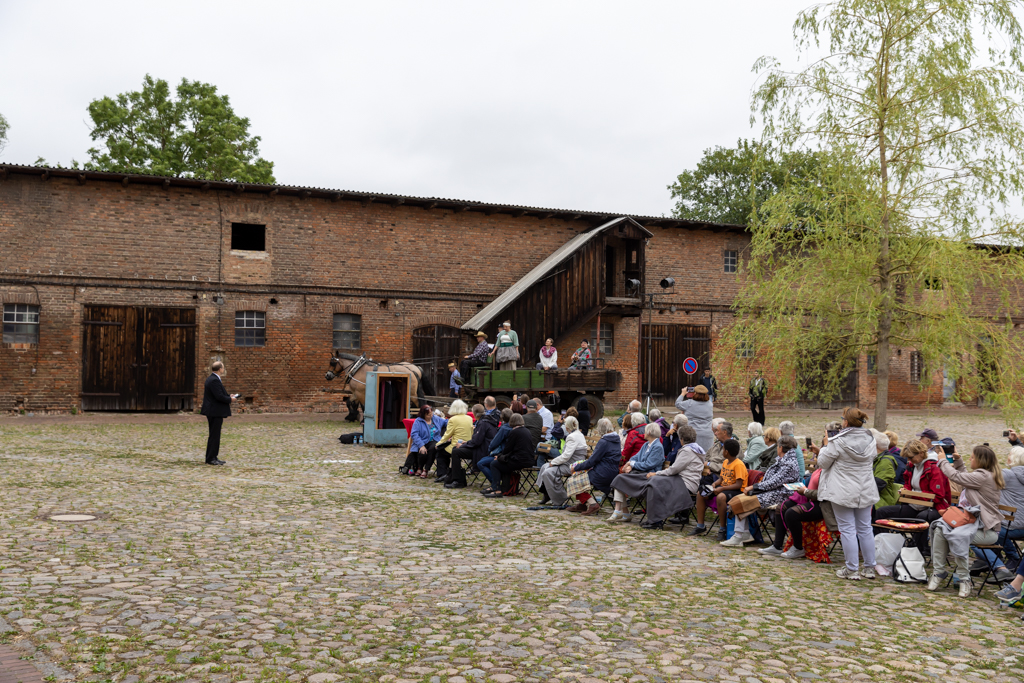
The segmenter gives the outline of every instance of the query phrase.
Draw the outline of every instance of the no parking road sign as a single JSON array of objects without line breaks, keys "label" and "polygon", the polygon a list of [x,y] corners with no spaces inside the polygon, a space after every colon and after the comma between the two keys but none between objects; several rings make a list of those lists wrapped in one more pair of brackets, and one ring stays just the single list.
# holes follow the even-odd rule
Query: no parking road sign
[{"label": "no parking road sign", "polygon": [[696,373],[698,368],[698,363],[693,357],[689,357],[684,360],[683,365],[684,372],[689,375]]}]

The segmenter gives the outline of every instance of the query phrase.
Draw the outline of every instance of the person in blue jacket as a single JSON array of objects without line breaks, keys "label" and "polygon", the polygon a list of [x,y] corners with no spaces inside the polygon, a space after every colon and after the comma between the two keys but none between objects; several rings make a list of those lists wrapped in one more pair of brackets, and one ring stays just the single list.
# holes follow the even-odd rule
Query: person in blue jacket
[{"label": "person in blue jacket", "polygon": [[[587,471],[592,488],[603,492],[606,496],[610,495],[611,483],[617,475],[621,456],[621,440],[609,418],[601,418],[596,427],[596,434],[600,437],[590,457],[582,462],[571,465],[572,473]],[[569,509],[570,512],[578,512],[584,515],[595,515],[600,507],[588,493],[582,493],[577,496],[578,503]]]},{"label": "person in blue jacket", "polygon": [[405,463],[401,469],[401,473],[423,478],[427,478],[436,456],[435,450],[437,441],[445,432],[447,421],[443,418],[433,414],[430,404],[422,404],[420,408],[416,419],[413,424],[410,435],[411,439],[410,449]]}]

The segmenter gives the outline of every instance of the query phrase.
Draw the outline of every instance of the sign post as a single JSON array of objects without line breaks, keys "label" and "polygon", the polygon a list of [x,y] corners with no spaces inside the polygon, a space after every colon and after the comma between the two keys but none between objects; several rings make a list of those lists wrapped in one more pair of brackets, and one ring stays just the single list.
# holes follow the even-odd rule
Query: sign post
[{"label": "sign post", "polygon": [[687,357],[683,363],[683,371],[689,376],[687,385],[692,387],[692,376],[697,372],[698,364],[696,360],[692,357]]}]

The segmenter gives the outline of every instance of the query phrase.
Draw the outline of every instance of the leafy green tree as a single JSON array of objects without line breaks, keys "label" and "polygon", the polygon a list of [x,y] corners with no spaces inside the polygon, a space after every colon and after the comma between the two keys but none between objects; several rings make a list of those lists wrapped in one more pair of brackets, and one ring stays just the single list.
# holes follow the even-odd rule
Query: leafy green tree
[{"label": "leafy green tree", "polygon": [[[942,369],[957,381],[959,397],[979,396],[1018,414],[1024,392],[1024,345],[1011,317],[1019,314],[1024,274],[1024,229],[1006,207],[1024,191],[1022,100],[1024,93],[1021,27],[1013,11],[1021,4],[1013,0],[839,0],[802,11],[795,24],[798,47],[812,58],[805,70],[787,71],[765,57],[755,67],[765,75],[753,97],[753,111],[764,123],[764,144],[783,150],[812,150],[818,155],[818,184],[788,184],[756,208],[735,325],[727,329],[717,353],[726,374],[744,375],[756,365],[775,372],[789,397],[812,392],[825,399],[833,397],[855,361],[867,354],[877,358],[875,428],[886,427],[891,359],[917,351],[924,360],[923,385]],[[752,343],[758,352],[753,362],[736,353]]]},{"label": "leafy green tree", "polygon": [[227,96],[217,94],[217,86],[183,79],[176,89],[176,99],[172,97],[168,82],[146,75],[141,90],[95,100],[87,107],[94,126],[91,136],[94,141],[102,140],[103,148],[91,148],[86,168],[93,170],[141,173],[245,182],[274,183],[273,163],[259,157],[260,137],[249,134],[249,119],[236,116]]},{"label": "leafy green tree", "polygon": [[748,223],[755,206],[762,204],[788,183],[816,183],[816,155],[800,151],[779,153],[770,146],[759,142],[740,139],[735,148],[717,147],[705,150],[695,169],[683,171],[668,188],[676,202],[673,213],[676,218],[740,225]]},{"label": "leafy green tree", "polygon": [[0,113],[0,153],[2,153],[6,145],[8,137],[9,124],[5,117]]}]

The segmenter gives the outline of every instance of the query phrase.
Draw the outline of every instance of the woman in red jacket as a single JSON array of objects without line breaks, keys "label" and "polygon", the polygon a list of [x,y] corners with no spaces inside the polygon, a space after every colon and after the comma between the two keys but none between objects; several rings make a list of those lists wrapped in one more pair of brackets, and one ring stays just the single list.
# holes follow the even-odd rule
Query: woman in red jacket
[{"label": "woman in red jacket", "polygon": [[[942,513],[950,506],[951,496],[949,480],[942,472],[937,462],[927,458],[927,448],[924,443],[918,440],[911,440],[904,447],[901,453],[907,458],[907,467],[904,473],[904,489],[935,494],[934,507],[929,508],[916,505],[902,504],[881,507],[875,510],[875,520],[898,518],[916,518],[930,523],[940,518]],[[928,533],[914,534],[915,542],[924,556],[928,551]],[[876,527],[875,534],[885,531]]]},{"label": "woman in red jacket", "polygon": [[646,417],[641,413],[638,412],[631,415],[631,428],[627,435],[624,443],[622,447],[622,453],[620,461],[620,470],[633,456],[637,454],[646,442],[644,431],[646,426]]}]

